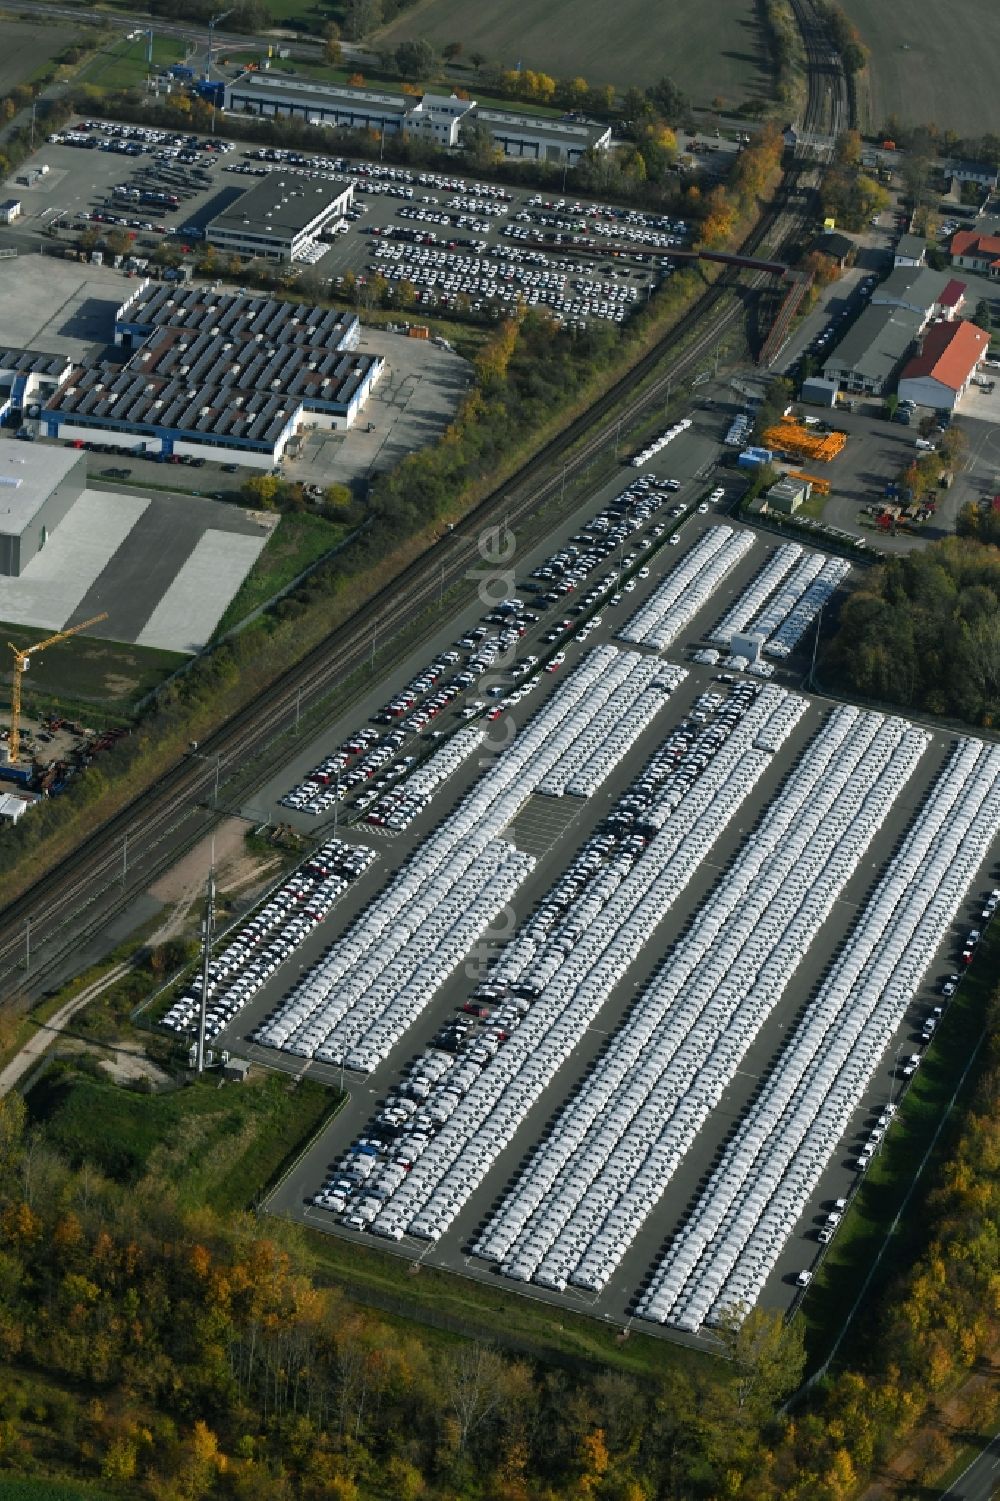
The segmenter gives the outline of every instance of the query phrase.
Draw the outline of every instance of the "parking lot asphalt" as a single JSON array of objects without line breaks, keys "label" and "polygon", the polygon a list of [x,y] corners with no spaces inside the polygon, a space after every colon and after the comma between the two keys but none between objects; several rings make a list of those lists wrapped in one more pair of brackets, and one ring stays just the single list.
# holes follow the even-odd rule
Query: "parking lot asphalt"
[{"label": "parking lot asphalt", "polygon": [[[364,1131],[402,1072],[469,995],[504,942],[500,935],[479,943],[380,1068],[367,1078],[297,1057],[263,1050],[247,1038],[324,949],[340,935],[476,780],[480,767],[466,763],[403,834],[394,837],[366,826],[339,827],[342,836],[375,848],[378,859],[323,924],[216,1041],[261,1062],[347,1089],[351,1098],[334,1123],[320,1134],[272,1194],[267,1209],[346,1238],[358,1238],[310,1200],[340,1154]],[[898,843],[948,752],[951,737],[938,734],[809,951],[809,955],[747,1053],[729,1089],[604,1291],[595,1298],[572,1289],[561,1295],[517,1283],[517,1291],[553,1305],[576,1308],[616,1324],[628,1324],[632,1300],[696,1193],[838,948],[847,940],[858,909]],[[692,918],[812,737],[820,731],[831,704],[809,695],[809,708],[790,740],[663,923],[657,929],[455,1223],[440,1241],[374,1242],[407,1260],[414,1259],[490,1283],[497,1275],[469,1253],[469,1243],[614,1030],[636,993]],[[525,919],[622,791],[716,671],[691,663],[688,649],[702,639],[763,564],[774,542],[762,537],[666,656],[685,665],[689,675],[594,799],[563,799],[555,812],[549,800],[532,797],[506,835],[536,856],[537,866],[516,897],[517,921]],[[305,746],[292,767],[266,789],[247,814],[281,817],[306,829],[316,822],[279,806],[284,791],[479,616],[471,610],[449,623],[347,720]],[[764,1307],[787,1308],[796,1296],[796,1273],[813,1265],[821,1249],[815,1237],[822,1207],[848,1193],[856,1180],[849,1134],[824,1175],[818,1194],[786,1246],[761,1300]],[[680,500],[700,497],[716,446],[720,413],[698,413],[695,426],[650,467],[688,481]],[[602,610],[603,624],[586,645],[570,644],[565,671],[594,645],[608,639],[718,515],[694,515],[683,526],[681,548],[663,546],[646,581],[619,606]],[[867,1114],[900,1093],[893,1066],[897,1045],[916,1046],[914,1026],[927,1011],[937,973],[933,967],[856,1117],[859,1132]],[[589,501],[544,545],[531,550],[514,570],[518,581],[623,487],[636,472],[625,466],[618,480]],[[799,690],[808,654],[804,649],[777,672],[775,680]],[[513,716],[523,724],[560,680],[556,673]],[[942,961],[950,960],[956,930],[942,948]],[[334,820],[328,815],[321,825],[328,834]]]},{"label": "parking lot asphalt", "polygon": [[875,543],[880,551],[889,553],[910,551],[954,533],[958,511],[965,502],[981,492],[975,472],[960,468],[951,489],[937,493],[937,509],[916,534],[876,534],[870,525],[861,525],[865,507],[882,499],[887,482],[898,480],[905,467],[921,454],[915,446],[916,428],[886,421],[881,412],[881,402],[859,402],[856,413],[839,410],[833,416],[834,425],[848,434],[849,440],[841,454],[829,464],[818,466],[822,478],[829,478],[832,493],[823,509],[823,522]]},{"label": "parking lot asphalt", "polygon": [[[23,189],[23,217],[3,231],[3,242],[22,247],[50,229],[69,240],[90,223],[103,231],[108,214],[131,221],[122,227],[133,236],[133,254],[147,257],[162,243],[197,245],[207,222],[271,172],[325,180],[349,179],[356,183],[355,205],[344,233],[334,235],[321,255],[299,268],[310,284],[355,275],[362,285],[379,273],[415,285],[417,311],[446,306],[467,295],[471,305],[510,302],[520,293],[566,316],[607,317],[644,299],[665,272],[647,256],[647,264],[624,267],[604,250],[604,242],[641,231],[658,248],[682,248],[688,238],[685,226],[597,200],[564,195],[548,199],[519,187],[500,192],[456,172],[446,176],[304,152],[294,162],[263,159],[267,151],[237,146],[227,152],[198,149],[192,163],[158,160],[163,143],[153,143],[137,157],[45,140],[30,161],[49,170],[33,187]],[[144,204],[113,197],[116,186],[176,195],[178,205]],[[593,256],[568,259],[566,246],[586,228],[593,244]]]}]

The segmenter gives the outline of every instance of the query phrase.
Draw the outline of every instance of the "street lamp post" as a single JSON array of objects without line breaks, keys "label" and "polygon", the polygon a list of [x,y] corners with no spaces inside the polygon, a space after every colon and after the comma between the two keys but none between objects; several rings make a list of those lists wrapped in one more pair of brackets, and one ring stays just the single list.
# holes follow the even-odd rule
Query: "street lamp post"
[{"label": "street lamp post", "polygon": [[206,80],[210,79],[212,59],[213,35],[216,25],[228,17],[232,13],[231,9],[218,14],[209,21],[208,28],[208,49],[206,59]]}]

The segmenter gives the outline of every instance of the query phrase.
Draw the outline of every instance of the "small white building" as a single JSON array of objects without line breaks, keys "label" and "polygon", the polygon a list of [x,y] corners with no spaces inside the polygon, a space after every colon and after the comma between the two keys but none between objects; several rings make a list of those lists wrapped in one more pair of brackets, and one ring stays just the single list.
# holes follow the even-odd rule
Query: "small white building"
[{"label": "small white building", "polygon": [[13,823],[17,822],[23,815],[30,805],[25,799],[12,794],[0,793],[0,819]]},{"label": "small white building", "polygon": [[894,267],[916,268],[925,264],[926,241],[917,235],[909,234],[904,234],[899,237],[894,253]]}]

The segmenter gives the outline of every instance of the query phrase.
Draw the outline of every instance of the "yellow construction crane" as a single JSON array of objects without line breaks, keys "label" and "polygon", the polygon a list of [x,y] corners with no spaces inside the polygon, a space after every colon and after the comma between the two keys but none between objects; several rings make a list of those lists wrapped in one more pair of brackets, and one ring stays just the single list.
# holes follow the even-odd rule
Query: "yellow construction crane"
[{"label": "yellow construction crane", "polygon": [[11,719],[8,753],[8,761],[15,765],[19,759],[22,674],[29,669],[31,657],[63,641],[108,618],[106,611],[97,616],[61,632],[26,649],[17,648],[11,642],[7,643],[14,656]]}]

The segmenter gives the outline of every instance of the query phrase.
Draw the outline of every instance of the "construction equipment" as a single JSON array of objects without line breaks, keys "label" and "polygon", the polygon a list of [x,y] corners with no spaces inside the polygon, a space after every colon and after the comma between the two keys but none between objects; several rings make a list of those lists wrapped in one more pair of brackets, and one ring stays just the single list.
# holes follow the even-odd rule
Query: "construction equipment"
[{"label": "construction equipment", "polygon": [[10,730],[8,752],[8,762],[15,766],[19,760],[22,680],[24,672],[28,670],[32,657],[108,618],[106,611],[97,616],[61,632],[26,649],[17,648],[11,642],[7,643],[14,656]]},{"label": "construction equipment", "polygon": [[837,431],[819,432],[793,418],[784,417],[763,433],[763,441],[768,447],[799,460],[829,462],[840,454],[847,442],[847,434]]}]

